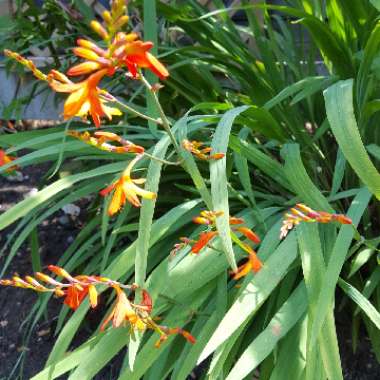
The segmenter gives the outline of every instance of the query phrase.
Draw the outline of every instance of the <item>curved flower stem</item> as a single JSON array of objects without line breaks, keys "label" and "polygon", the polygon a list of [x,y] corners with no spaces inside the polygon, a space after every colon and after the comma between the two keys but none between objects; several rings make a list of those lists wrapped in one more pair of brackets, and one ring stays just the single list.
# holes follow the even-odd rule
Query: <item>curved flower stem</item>
[{"label": "curved flower stem", "polygon": [[115,103],[126,109],[130,113],[149,121],[153,122],[159,125],[163,125],[163,123],[161,120],[150,117],[140,112],[126,104],[122,102],[112,95],[108,93],[104,93],[104,99]]},{"label": "curved flower stem", "polygon": [[148,81],[143,75],[141,71],[139,73],[141,81],[142,81],[145,86],[151,94],[154,101],[158,110],[162,122],[161,124],[165,130],[168,134],[175,149],[178,155],[180,156],[181,151],[179,146],[171,130],[170,123],[167,117],[166,116],[164,111],[159,100],[156,92]]},{"label": "curved flower stem", "polygon": [[162,159],[154,156],[146,152],[142,153],[149,158],[156,161],[166,165],[178,166],[182,164],[183,162],[183,160],[180,160],[175,162]]}]

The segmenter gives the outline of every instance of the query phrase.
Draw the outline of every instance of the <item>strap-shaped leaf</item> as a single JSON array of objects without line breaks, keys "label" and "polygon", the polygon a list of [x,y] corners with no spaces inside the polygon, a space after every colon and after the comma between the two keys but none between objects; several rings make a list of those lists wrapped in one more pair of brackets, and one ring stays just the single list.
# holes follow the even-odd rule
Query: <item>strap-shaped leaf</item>
[{"label": "strap-shaped leaf", "polygon": [[[314,345],[316,341],[324,322],[329,309],[328,307],[333,301],[335,288],[338,281],[339,275],[343,265],[354,234],[354,230],[351,225],[344,225],[341,228],[334,245],[332,253],[322,280],[323,286],[320,291],[319,294],[315,309],[315,316],[311,332],[310,344]],[[354,199],[347,215],[352,219],[354,225],[357,226],[371,198],[371,195],[367,189],[363,188]]]},{"label": "strap-shaped leaf", "polygon": [[240,295],[228,311],[216,330],[199,358],[198,363],[202,362],[205,359],[212,353],[224,342],[251,316],[256,312],[278,284],[286,273],[290,265],[295,259],[297,255],[297,245],[294,233],[290,233],[283,243],[276,249],[265,263],[263,267],[246,286],[242,288]]},{"label": "strap-shaped leaf", "polygon": [[324,93],[327,116],[333,133],[345,157],[361,180],[378,199],[380,199],[380,175],[371,161],[366,151],[360,136],[354,113],[353,104],[353,80],[340,81],[327,89]]},{"label": "strap-shaped leaf", "polygon": [[263,361],[273,350],[280,339],[285,336],[288,332],[298,321],[304,314],[307,308],[307,297],[305,285],[301,283],[275,315],[263,332],[260,333],[246,349],[228,375],[227,380],[238,380],[243,379]]},{"label": "strap-shaped leaf", "polygon": [[[226,161],[226,157],[215,161],[210,164],[211,193],[214,209],[216,211],[223,211],[223,215],[222,215],[216,219],[216,224],[222,244],[223,249],[226,255],[228,261],[233,270],[237,269],[230,235],[229,214],[228,191],[227,186]],[[223,153],[226,154],[229,140],[230,132],[234,121],[237,116],[249,108],[248,106],[242,106],[226,112],[218,124],[211,146],[213,152]]]}]

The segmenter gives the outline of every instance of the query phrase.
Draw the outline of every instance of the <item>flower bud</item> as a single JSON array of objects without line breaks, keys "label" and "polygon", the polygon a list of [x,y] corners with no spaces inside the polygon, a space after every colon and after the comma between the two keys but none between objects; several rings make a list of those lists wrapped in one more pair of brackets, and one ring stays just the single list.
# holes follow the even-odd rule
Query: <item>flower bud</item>
[{"label": "flower bud", "polygon": [[92,22],[91,20],[90,26],[102,39],[106,40],[110,37],[109,36],[107,32],[104,28],[98,21],[94,20]]}]

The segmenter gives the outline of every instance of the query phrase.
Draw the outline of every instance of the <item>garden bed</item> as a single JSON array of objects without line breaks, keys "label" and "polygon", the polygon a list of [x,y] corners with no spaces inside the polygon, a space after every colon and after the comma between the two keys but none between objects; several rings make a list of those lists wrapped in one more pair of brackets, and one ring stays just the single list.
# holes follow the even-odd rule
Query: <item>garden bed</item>
[{"label": "garden bed", "polygon": [[[55,341],[54,333],[57,321],[58,314],[61,308],[61,301],[55,300],[48,303],[47,317],[37,324],[32,333],[27,346],[23,346],[23,337],[26,329],[21,327],[37,299],[35,292],[0,287],[0,350],[1,354],[0,379],[6,378],[14,379],[12,372],[17,364],[21,353],[25,350],[25,360],[23,368],[23,379],[29,379],[42,370]],[[359,335],[359,340],[356,354],[352,350],[351,321],[347,315],[341,313],[336,315],[338,337],[345,380],[378,380],[380,376],[380,368],[364,330]],[[39,227],[40,251],[43,264],[54,263],[59,259],[60,255],[69,245],[80,229],[81,225],[80,219],[75,222],[65,217],[64,213],[60,211],[47,220]],[[0,177],[0,204],[7,209],[21,200],[36,188],[39,184],[48,167],[44,165],[35,165],[28,168],[27,173],[21,181],[11,181],[5,177]],[[8,276],[17,273],[21,275],[30,274],[31,262],[29,249],[24,246],[19,251],[7,271]],[[106,379],[116,380],[125,353],[124,349],[95,379],[100,380]],[[96,313],[89,312],[85,324],[92,329],[97,327],[98,319]],[[84,327],[73,341],[72,348],[79,346],[88,337]],[[12,231],[8,229],[1,238],[0,243],[3,246],[6,235]],[[7,256],[6,254],[1,258],[0,267]],[[64,375],[61,379],[68,378]]]}]

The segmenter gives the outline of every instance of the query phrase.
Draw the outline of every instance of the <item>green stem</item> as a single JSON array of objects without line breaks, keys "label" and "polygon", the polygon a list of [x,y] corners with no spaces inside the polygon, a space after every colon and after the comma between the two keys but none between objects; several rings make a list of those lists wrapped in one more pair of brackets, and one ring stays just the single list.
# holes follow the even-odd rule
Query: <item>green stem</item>
[{"label": "green stem", "polygon": [[115,97],[108,93],[106,93],[104,99],[105,97],[105,100],[113,102],[119,105],[124,108],[129,112],[134,115],[155,123],[163,126],[163,122],[157,119],[148,116],[140,112],[126,104],[122,102]]},{"label": "green stem", "polygon": [[177,162],[170,161],[156,157],[146,152],[142,153],[149,158],[161,163],[164,164],[168,165],[177,166],[181,165],[183,162],[183,160],[175,161]]},{"label": "green stem", "polygon": [[140,70],[140,72],[139,72],[141,80],[152,96],[152,98],[154,101],[158,110],[162,122],[161,124],[165,130],[168,134],[175,149],[178,155],[180,155],[181,151],[179,146],[171,130],[169,121],[165,114],[165,113],[157,96],[156,92],[151,85],[143,75]]}]

